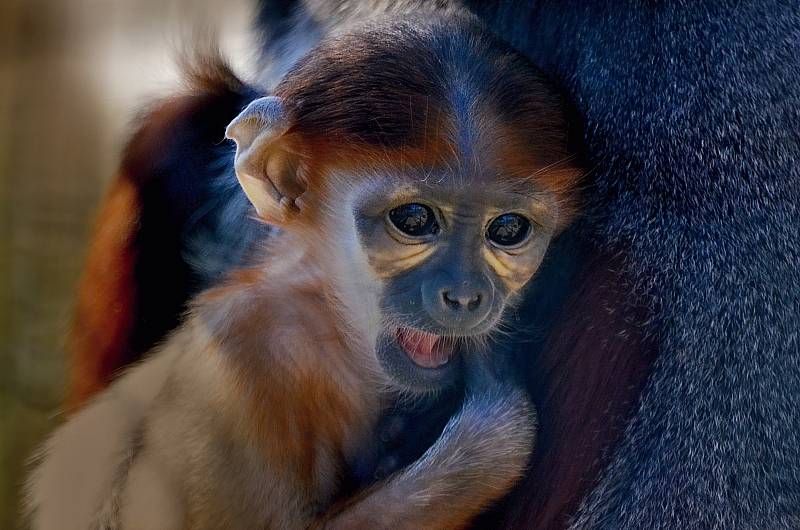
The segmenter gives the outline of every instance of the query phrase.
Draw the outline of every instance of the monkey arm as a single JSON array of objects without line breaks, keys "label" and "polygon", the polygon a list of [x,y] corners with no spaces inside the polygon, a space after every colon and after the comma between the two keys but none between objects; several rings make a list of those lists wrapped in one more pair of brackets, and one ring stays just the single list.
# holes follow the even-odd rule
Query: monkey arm
[{"label": "monkey arm", "polygon": [[414,463],[331,510],[310,528],[346,529],[377,528],[408,529],[451,529],[464,527],[488,505],[506,493],[523,474],[534,443],[536,426],[535,409],[524,391],[499,382],[483,365],[468,373],[468,394],[460,411],[448,423],[438,440]]}]

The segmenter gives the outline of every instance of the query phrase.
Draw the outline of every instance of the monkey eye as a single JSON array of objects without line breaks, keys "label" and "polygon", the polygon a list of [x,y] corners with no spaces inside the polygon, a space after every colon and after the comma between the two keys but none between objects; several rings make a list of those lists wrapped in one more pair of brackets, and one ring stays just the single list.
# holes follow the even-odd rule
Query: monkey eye
[{"label": "monkey eye", "polygon": [[531,230],[531,224],[529,220],[521,215],[513,213],[507,213],[494,218],[489,224],[486,231],[486,238],[495,245],[502,247],[513,247],[522,243],[527,237]]},{"label": "monkey eye", "polygon": [[438,233],[439,227],[432,209],[425,205],[417,203],[408,203],[399,206],[389,211],[388,218],[390,221],[399,231],[408,236],[415,237],[421,237]]}]

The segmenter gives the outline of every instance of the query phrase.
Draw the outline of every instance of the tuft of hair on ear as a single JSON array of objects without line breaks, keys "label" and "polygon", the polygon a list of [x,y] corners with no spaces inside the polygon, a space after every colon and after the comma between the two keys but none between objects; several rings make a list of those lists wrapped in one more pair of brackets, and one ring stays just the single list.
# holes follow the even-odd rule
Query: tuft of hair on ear
[{"label": "tuft of hair on ear", "polygon": [[235,73],[220,49],[218,37],[212,31],[205,31],[201,33],[195,32],[189,40],[184,39],[176,54],[176,62],[187,90],[193,93],[199,93],[209,95],[221,95],[231,93],[241,93],[246,90],[246,85]]}]

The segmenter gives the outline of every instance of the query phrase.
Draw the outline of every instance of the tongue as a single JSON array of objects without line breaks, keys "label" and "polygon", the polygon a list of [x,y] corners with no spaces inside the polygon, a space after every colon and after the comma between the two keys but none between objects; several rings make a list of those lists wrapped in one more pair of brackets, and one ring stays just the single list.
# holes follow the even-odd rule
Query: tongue
[{"label": "tongue", "polygon": [[435,368],[443,365],[447,363],[452,352],[452,346],[447,345],[438,336],[424,332],[401,327],[397,334],[397,339],[400,346],[414,363],[422,367],[429,368]]}]

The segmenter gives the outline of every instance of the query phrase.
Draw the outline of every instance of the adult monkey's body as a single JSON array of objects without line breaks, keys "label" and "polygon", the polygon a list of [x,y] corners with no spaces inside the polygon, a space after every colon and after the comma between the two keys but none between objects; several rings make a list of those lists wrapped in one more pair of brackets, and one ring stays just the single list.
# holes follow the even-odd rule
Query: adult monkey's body
[{"label": "adult monkey's body", "polygon": [[[529,374],[540,418],[540,437],[529,480],[494,517],[516,527],[560,528],[577,514],[576,528],[796,527],[800,503],[800,429],[796,399],[800,390],[798,241],[798,90],[798,8],[790,2],[661,3],[657,6],[609,1],[517,1],[498,7],[474,7],[494,29],[564,83],[583,115],[587,156],[593,168],[588,220],[563,239],[518,315],[521,329],[547,329],[543,339],[518,330],[516,350],[520,368]],[[183,279],[189,275],[179,253],[193,248],[186,234],[147,234],[139,257],[138,308],[150,321],[149,327],[136,315],[130,323],[134,338],[170,325],[186,292],[160,288],[149,270],[148,242],[161,242]],[[159,202],[174,191],[160,182],[183,182],[180,171],[165,159],[147,167],[147,134],[127,165],[144,205],[143,230],[165,218],[187,220],[178,207],[159,210]],[[224,98],[176,119],[177,130],[160,124],[146,131],[156,137],[174,137],[172,146],[193,153],[190,161],[201,160],[214,135],[208,124],[231,103]],[[274,56],[280,42],[304,43],[339,16],[317,17],[297,39],[287,22],[291,9],[264,2],[265,56]],[[84,393],[108,378],[109,371],[90,350],[77,347]],[[160,322],[148,304],[166,292],[175,294],[175,304]],[[213,235],[199,246],[207,253],[220,248],[233,255],[228,238]],[[117,340],[104,358],[113,367],[125,361],[114,354],[137,354]],[[567,303],[539,308],[539,290],[548,288]],[[215,267],[196,267],[198,275],[213,279]],[[311,21],[298,2],[290,2],[301,20]],[[212,190],[199,201],[210,203],[222,195]],[[223,227],[216,217],[208,216],[206,226]],[[184,193],[173,204],[188,203]]]}]

